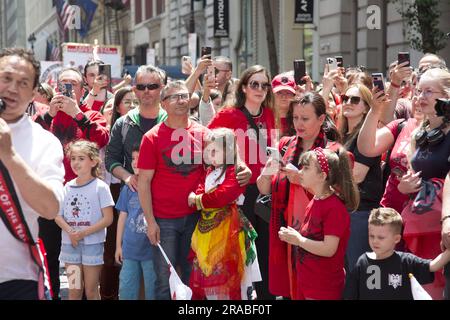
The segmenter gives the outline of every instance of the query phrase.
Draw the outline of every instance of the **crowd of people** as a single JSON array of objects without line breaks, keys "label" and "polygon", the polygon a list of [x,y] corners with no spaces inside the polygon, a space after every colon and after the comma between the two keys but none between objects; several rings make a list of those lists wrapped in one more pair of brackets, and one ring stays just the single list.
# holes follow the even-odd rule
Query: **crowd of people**
[{"label": "crowd of people", "polygon": [[[59,268],[63,263],[69,284],[69,300],[160,300],[175,299],[169,280],[168,258],[184,284],[192,290],[192,300],[265,300],[414,299],[409,276],[413,275],[433,299],[450,299],[450,76],[445,60],[434,54],[424,54],[415,70],[407,62],[390,64],[385,85],[381,89],[363,68],[325,65],[322,80],[314,82],[307,73],[298,84],[291,70],[272,77],[263,65],[250,66],[235,80],[229,57],[204,55],[189,71],[187,81],[169,79],[164,71],[154,65],[140,65],[133,80],[129,75],[112,88],[110,79],[99,73],[100,60],[88,61],[83,71],[65,67],[59,74],[56,88],[39,82],[40,66],[31,52],[18,48],[6,48],[0,55],[0,203],[0,299],[60,299]],[[263,214],[262,204],[270,214]]]}]

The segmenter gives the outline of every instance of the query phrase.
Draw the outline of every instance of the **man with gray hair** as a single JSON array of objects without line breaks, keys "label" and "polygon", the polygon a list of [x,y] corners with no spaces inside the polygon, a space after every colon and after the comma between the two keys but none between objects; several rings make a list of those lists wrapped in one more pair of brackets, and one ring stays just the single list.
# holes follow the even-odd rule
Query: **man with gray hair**
[{"label": "man with gray hair", "polygon": [[132,109],[124,116],[118,119],[111,130],[109,142],[106,149],[105,163],[107,170],[124,183],[133,191],[137,191],[137,179],[133,172],[131,164],[133,146],[140,143],[144,134],[157,124],[163,121],[167,118],[167,113],[160,107],[160,94],[162,89],[166,83],[167,79],[165,72],[158,68],[151,65],[143,65],[138,68],[135,77],[135,83],[133,90],[139,102],[139,108]]}]

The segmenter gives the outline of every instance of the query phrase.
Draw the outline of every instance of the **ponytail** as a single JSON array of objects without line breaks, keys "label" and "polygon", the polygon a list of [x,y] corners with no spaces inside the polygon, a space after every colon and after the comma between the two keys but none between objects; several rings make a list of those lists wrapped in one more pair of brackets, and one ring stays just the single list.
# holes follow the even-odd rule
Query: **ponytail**
[{"label": "ponytail", "polygon": [[327,179],[331,187],[337,192],[339,196],[344,202],[348,210],[352,211],[356,211],[359,205],[360,197],[357,185],[354,181],[353,175],[347,150],[341,146],[336,153],[327,149],[326,154],[330,170]]}]

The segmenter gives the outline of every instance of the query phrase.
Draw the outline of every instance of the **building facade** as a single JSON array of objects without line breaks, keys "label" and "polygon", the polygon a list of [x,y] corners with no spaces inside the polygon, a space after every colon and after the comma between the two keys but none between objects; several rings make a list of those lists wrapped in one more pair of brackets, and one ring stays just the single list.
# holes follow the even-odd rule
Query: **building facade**
[{"label": "building facade", "polygon": [[0,3],[0,43],[2,48],[7,47],[27,47],[27,31],[24,27],[26,19],[26,15],[25,8],[26,4],[25,0],[2,0]]},{"label": "building facade", "polygon": [[[314,0],[314,24],[294,24],[295,0],[228,0],[230,21],[228,38],[214,38],[214,0],[127,0],[122,8],[116,10],[113,4],[123,0],[95,0],[98,6],[87,36],[82,39],[75,30],[69,31],[65,41],[91,43],[97,38],[99,43],[121,45],[125,64],[144,64],[147,60],[147,49],[154,49],[156,65],[179,66],[182,55],[189,55],[189,34],[193,32],[197,35],[197,54],[202,46],[212,46],[214,55],[230,56],[234,65],[233,73],[236,78],[246,68],[254,64],[270,65],[269,52],[275,52],[279,72],[291,70],[295,59],[306,59],[308,72],[317,80],[323,72],[325,57],[343,55],[345,66],[366,65],[370,72],[385,72],[390,62],[395,61],[398,51],[411,51],[412,65],[416,65],[422,53],[411,49],[406,37],[406,31],[409,27],[396,10],[396,5],[384,0]],[[27,39],[33,32],[35,36],[34,48],[39,59],[45,59],[47,41],[57,44],[62,41],[58,35],[58,27],[55,8],[52,0],[1,0],[0,4],[1,42],[3,47],[8,45],[31,46]],[[441,21],[440,29],[446,32],[450,31],[450,0],[440,2]],[[379,11],[380,28],[372,29],[367,21],[374,15],[370,10],[374,5]],[[270,51],[267,31],[273,29],[275,50]],[[266,24],[264,3],[268,3],[272,25]],[[450,45],[438,53],[449,61],[450,57]],[[403,5],[414,0],[403,0]]]}]

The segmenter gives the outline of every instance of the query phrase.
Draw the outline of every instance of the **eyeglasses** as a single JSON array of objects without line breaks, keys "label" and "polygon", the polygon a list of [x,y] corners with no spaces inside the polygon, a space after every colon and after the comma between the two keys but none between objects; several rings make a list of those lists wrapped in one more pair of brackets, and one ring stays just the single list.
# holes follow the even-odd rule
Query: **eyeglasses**
[{"label": "eyeglasses", "polygon": [[151,91],[159,89],[162,86],[159,84],[155,83],[151,83],[149,84],[136,84],[136,89],[140,91],[144,91],[146,88]]},{"label": "eyeglasses", "polygon": [[190,93],[180,93],[178,94],[169,95],[161,99],[164,101],[168,99],[172,102],[175,102],[179,100],[179,99],[184,100],[189,100],[191,95]]},{"label": "eyeglasses", "polygon": [[216,75],[221,72],[228,72],[231,70],[221,69],[215,68],[215,75]]},{"label": "eyeglasses", "polygon": [[427,98],[431,97],[434,94],[441,94],[441,92],[438,92],[430,90],[424,90],[416,89],[416,96],[419,96],[423,94],[424,97]]},{"label": "eyeglasses", "polygon": [[349,100],[350,102],[350,104],[352,104],[356,105],[360,103],[361,99],[361,97],[355,96],[350,96],[343,95],[341,96],[342,100],[342,101],[345,105]]},{"label": "eyeglasses", "polygon": [[251,81],[250,83],[249,81],[248,87],[249,87],[254,90],[257,90],[261,88],[262,90],[266,90],[266,91],[271,88],[271,84],[269,83],[261,83],[257,81]]}]

